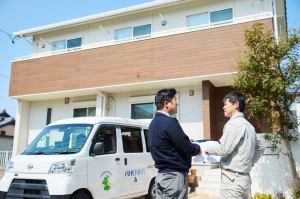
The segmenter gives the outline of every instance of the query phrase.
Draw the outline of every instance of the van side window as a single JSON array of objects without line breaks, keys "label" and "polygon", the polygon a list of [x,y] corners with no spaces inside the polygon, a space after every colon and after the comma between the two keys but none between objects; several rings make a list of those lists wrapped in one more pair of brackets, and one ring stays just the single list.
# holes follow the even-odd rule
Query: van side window
[{"label": "van side window", "polygon": [[147,152],[151,152],[150,151],[148,143],[148,130],[146,129],[142,130],[144,131],[144,135],[145,139],[146,147]]},{"label": "van side window", "polygon": [[92,143],[92,147],[98,142],[103,142],[104,144],[104,154],[109,154],[116,153],[116,131],[115,127],[111,126],[106,126],[108,127],[101,127],[98,131],[94,138],[93,139]]},{"label": "van side window", "polygon": [[123,149],[125,153],[136,153],[143,152],[141,134],[141,129],[130,127],[121,127],[122,140],[123,144]]}]

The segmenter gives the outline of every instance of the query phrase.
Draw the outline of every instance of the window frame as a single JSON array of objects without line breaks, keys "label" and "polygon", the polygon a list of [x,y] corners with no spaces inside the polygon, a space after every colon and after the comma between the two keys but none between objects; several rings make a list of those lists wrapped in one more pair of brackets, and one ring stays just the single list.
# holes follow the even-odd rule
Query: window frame
[{"label": "window frame", "polygon": [[[152,31],[152,25],[150,24],[143,24],[145,25],[141,25],[132,27],[132,37],[137,40],[140,39],[151,37]],[[137,28],[142,27],[143,26],[150,26],[150,33],[149,34],[137,35],[139,36],[134,36],[134,29]]]},{"label": "window frame", "polygon": [[[56,52],[59,51],[57,52],[64,51],[66,48],[66,39],[61,39],[63,40],[59,40],[51,42],[51,50],[52,52]],[[64,42],[64,48],[62,49],[54,50],[54,43],[58,43],[56,42]]]},{"label": "window frame", "polygon": [[154,105],[153,113],[153,117],[148,119],[134,119],[137,120],[149,120],[149,121],[153,119],[155,115],[156,111],[155,100],[155,95],[149,95],[151,96],[146,96],[130,97],[129,100],[129,112],[131,120],[132,118],[132,105],[134,104],[138,104],[153,103]]},{"label": "window frame", "polygon": [[[226,24],[232,23],[234,18],[234,11],[233,7],[229,7],[227,8],[226,8],[218,10],[214,10],[209,12],[209,24],[213,26],[216,26]],[[231,19],[214,22],[211,22],[211,14],[215,12],[223,11],[226,10],[231,10],[232,12],[232,17]],[[228,22],[231,20],[232,20],[232,22]]]},{"label": "window frame", "polygon": [[52,121],[53,111],[53,107],[48,107],[46,113],[46,125],[50,124]]},{"label": "window frame", "polygon": [[[232,7],[227,7],[229,8],[219,9],[213,10],[205,12],[197,13],[189,15],[186,16],[186,27],[190,30],[195,30],[202,29],[210,27],[222,25],[231,23],[233,22],[234,16],[234,8]],[[205,27],[197,27],[203,25],[189,26],[189,22],[188,19],[190,16],[194,16],[202,14],[204,14],[207,13],[208,15],[208,23],[206,27],[204,23],[203,26]],[[232,12],[232,19],[228,20],[213,22],[211,22],[211,14],[215,12],[221,11],[225,11],[223,10],[231,10]],[[231,20],[232,20],[232,22],[227,22]]]},{"label": "window frame", "polygon": [[[128,41],[132,40],[133,36],[132,32],[133,34],[132,27],[127,27],[125,28],[115,29],[114,32],[114,41],[118,41],[123,42],[124,41]],[[125,30],[126,29],[131,30],[131,36],[129,37],[118,39],[116,39],[116,32],[121,30]]]},{"label": "window frame", "polygon": [[145,149],[147,153],[150,153],[150,149],[148,141],[148,139],[149,133],[148,135],[149,130],[144,128],[143,127],[143,132],[145,143]]},{"label": "window frame", "polygon": [[[142,128],[140,127],[134,126],[120,125],[119,128],[121,136],[122,145],[122,149],[125,154],[136,154],[136,153],[140,154],[144,153],[143,140],[144,139],[145,139],[143,134],[144,132]],[[129,151],[126,151],[124,147],[125,146],[124,141],[125,139],[123,137],[123,129],[127,129],[136,130],[139,132],[140,143],[139,144],[139,149],[138,151],[134,151],[133,147],[132,149],[131,147]],[[129,146],[133,146],[131,142],[130,142]]]},{"label": "window frame", "polygon": [[[152,31],[152,24],[150,23],[146,23],[148,24],[144,24],[135,26],[131,26],[124,28],[115,29],[114,32],[114,41],[120,42],[124,42],[133,40],[137,40],[151,37]],[[134,28],[145,26],[147,26],[150,25],[150,34],[141,35],[137,36],[134,36]],[[126,30],[124,29],[131,29],[131,36],[129,37],[124,38],[120,39],[116,39],[116,31],[122,30]]]},{"label": "window frame", "polygon": [[[75,109],[86,108],[86,109],[91,108],[95,108],[95,115],[93,116],[96,116],[96,109],[97,109],[96,105],[96,101],[84,101],[80,102],[73,102],[72,105],[72,116],[74,119],[74,111]],[[87,115],[83,117],[87,117],[89,116]],[[87,113],[88,114],[88,110]]]},{"label": "window frame", "polygon": [[[96,116],[96,107],[90,106],[87,107],[79,107],[73,108],[73,118],[75,118],[75,117],[74,113],[76,112],[74,112],[76,108],[77,109],[86,109],[86,115],[84,116],[75,116],[78,117],[89,117],[93,116],[91,117]],[[95,115],[89,115],[89,109],[91,108],[95,108]]]},{"label": "window frame", "polygon": [[90,147],[90,149],[89,153],[91,157],[91,153],[93,150],[94,146],[97,142],[96,143],[95,139],[99,132],[103,129],[114,129],[114,130],[115,136],[114,134],[115,142],[115,151],[113,152],[105,152],[99,156],[103,155],[107,155],[114,154],[118,153],[119,149],[118,144],[118,133],[119,129],[118,125],[110,124],[101,124],[97,129],[96,133],[93,136]]},{"label": "window frame", "polygon": [[[205,28],[209,27],[210,25],[210,12],[201,12],[203,13],[194,14],[186,16],[186,25],[190,31],[191,30]],[[206,24],[197,25],[193,26],[189,26],[189,17],[198,16],[196,15],[201,15],[203,14],[207,14],[208,18],[208,23]]]},{"label": "window frame", "polygon": [[[73,50],[81,49],[81,48],[83,44],[83,36],[79,37],[78,37],[66,39],[66,49],[70,51]],[[75,40],[76,39],[81,39],[80,43],[81,41],[80,46],[78,46],[70,48],[68,46],[68,42],[71,40]]]},{"label": "window frame", "polygon": [[[66,39],[59,40],[51,42],[51,51],[54,52],[70,51],[77,50],[81,49],[81,48],[83,45],[83,36],[78,36],[80,37],[73,37]],[[68,41],[71,40],[78,39],[80,38],[81,40],[81,45],[76,47],[68,48]],[[61,42],[64,41],[65,47],[64,49],[56,50],[53,49],[53,43],[57,42]]]}]

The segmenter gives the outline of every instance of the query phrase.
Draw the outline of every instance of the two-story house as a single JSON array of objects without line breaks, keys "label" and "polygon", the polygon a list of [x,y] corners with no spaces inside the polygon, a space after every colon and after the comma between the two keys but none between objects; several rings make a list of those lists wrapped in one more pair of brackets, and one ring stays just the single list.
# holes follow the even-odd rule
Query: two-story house
[{"label": "two-story house", "polygon": [[226,121],[222,113],[222,98],[227,92],[232,90],[231,86],[234,73],[235,59],[241,52],[244,47],[244,30],[256,22],[263,23],[267,29],[273,31],[277,39],[286,31],[286,13],[284,0],[156,0],[151,2],[116,10],[71,20],[15,32],[14,35],[25,38],[32,37],[32,55],[17,58],[12,61],[11,81],[9,95],[13,98],[18,100],[18,112],[16,118],[16,127],[13,154],[20,153],[45,125],[56,120],[70,117],[87,116],[114,116],[138,119],[152,119],[156,110],[154,102],[154,96],[159,89],[173,87],[178,91],[179,110],[176,116],[183,128],[190,138],[216,140],[221,136],[223,126]]},{"label": "two-story house", "polygon": [[15,119],[8,114],[5,109],[1,109],[3,110],[0,110],[0,151],[12,151],[13,147],[14,132],[15,124]]}]

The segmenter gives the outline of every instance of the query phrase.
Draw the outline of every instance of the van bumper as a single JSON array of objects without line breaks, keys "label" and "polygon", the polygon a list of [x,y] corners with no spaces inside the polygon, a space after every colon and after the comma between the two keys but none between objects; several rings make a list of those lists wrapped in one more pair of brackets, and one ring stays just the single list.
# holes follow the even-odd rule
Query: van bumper
[{"label": "van bumper", "polygon": [[[51,196],[50,194],[50,198],[53,199],[70,199],[70,196],[72,195],[53,195]],[[7,192],[0,191],[0,199],[5,199],[7,195]]]}]

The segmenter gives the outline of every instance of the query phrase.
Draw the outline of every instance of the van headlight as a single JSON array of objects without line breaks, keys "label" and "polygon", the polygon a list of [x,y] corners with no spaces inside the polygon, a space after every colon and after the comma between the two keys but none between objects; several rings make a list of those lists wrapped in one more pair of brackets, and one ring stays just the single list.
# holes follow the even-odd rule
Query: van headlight
[{"label": "van headlight", "polygon": [[14,163],[12,161],[8,161],[6,164],[5,168],[5,172],[13,172],[14,168]]},{"label": "van headlight", "polygon": [[54,174],[61,173],[72,173],[74,169],[76,160],[67,160],[69,161],[65,161],[53,163],[49,171],[49,173],[56,173]]}]

